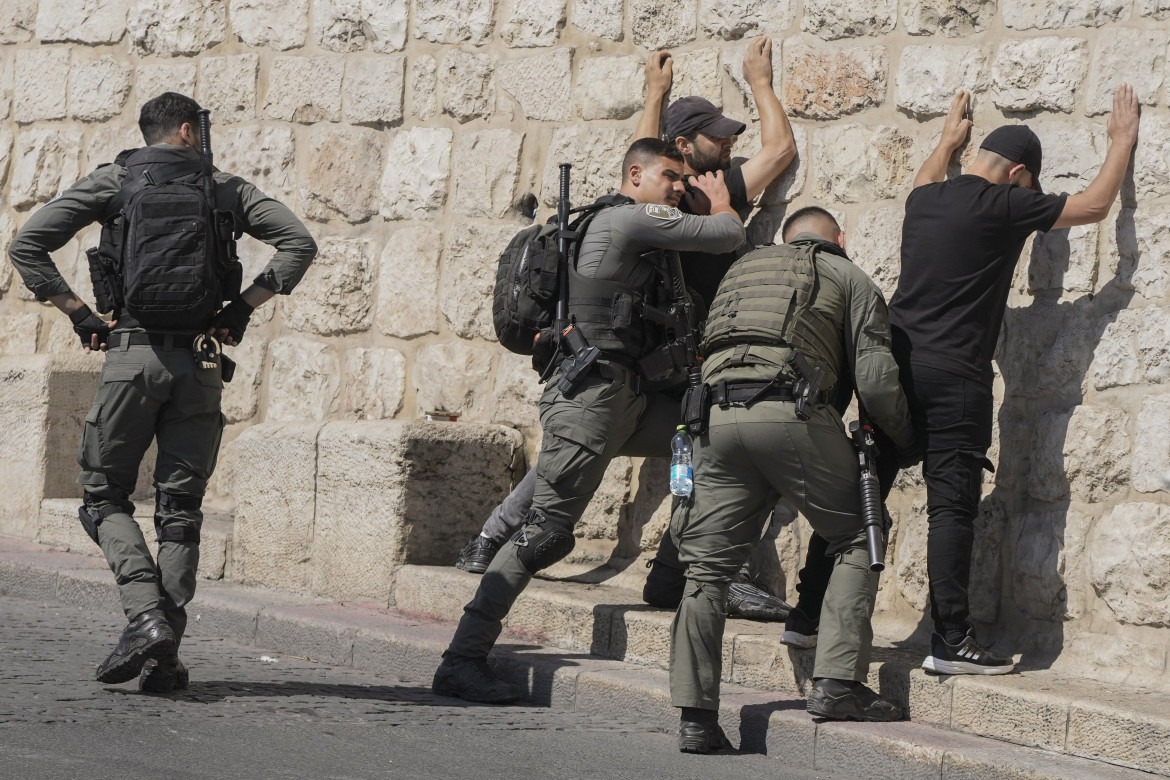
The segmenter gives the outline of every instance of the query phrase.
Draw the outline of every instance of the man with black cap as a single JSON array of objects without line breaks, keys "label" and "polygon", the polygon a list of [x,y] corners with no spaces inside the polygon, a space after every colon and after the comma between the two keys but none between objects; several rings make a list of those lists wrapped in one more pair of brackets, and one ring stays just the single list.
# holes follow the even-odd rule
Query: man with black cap
[{"label": "man with black cap", "polygon": [[988,134],[967,173],[946,181],[946,168],[952,156],[965,143],[972,121],[966,118],[969,94],[961,91],[953,101],[938,146],[919,171],[907,203],[902,235],[900,281],[889,306],[895,352],[925,453],[922,472],[927,486],[929,586],[934,630],[931,652],[922,667],[937,674],[1002,674],[1013,670],[1013,659],[993,654],[977,643],[969,618],[968,591],[974,522],[981,497],[982,469],[995,470],[986,455],[992,436],[992,360],[1016,264],[1026,239],[1034,232],[1094,223],[1105,219],[1118,194],[1139,129],[1138,100],[1129,84],[1117,89],[1107,129],[1111,144],[1100,172],[1082,194],[1047,195],[1041,190],[1042,148],[1037,135],[1024,125],[1004,125]]}]

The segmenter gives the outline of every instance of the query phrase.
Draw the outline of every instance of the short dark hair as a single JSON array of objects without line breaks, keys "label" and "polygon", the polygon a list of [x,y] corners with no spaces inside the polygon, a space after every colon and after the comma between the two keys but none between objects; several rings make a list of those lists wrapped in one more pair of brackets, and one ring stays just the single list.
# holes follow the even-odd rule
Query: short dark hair
[{"label": "short dark hair", "polygon": [[146,145],[152,145],[164,142],[177,134],[184,123],[190,123],[193,127],[198,125],[199,104],[191,98],[175,92],[165,92],[146,102],[141,109],[138,123]]},{"label": "short dark hair", "polygon": [[[826,209],[816,206],[806,206],[796,211],[787,218],[783,224],[781,234],[785,243],[790,239],[790,233],[794,227],[799,227],[803,223],[818,220],[828,220],[840,232],[840,226],[834,216]],[[835,236],[825,236],[825,238],[835,238]]]},{"label": "short dark hair", "polygon": [[623,160],[622,167],[623,182],[626,178],[630,167],[634,163],[645,165],[661,157],[680,163],[685,160],[673,141],[665,141],[655,138],[642,138],[634,142],[627,151]]}]

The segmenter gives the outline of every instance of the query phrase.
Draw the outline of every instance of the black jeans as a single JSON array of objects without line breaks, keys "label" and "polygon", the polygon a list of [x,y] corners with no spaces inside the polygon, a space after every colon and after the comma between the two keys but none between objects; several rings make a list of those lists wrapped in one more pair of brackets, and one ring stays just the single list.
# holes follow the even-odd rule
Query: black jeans
[{"label": "black jeans", "polygon": [[993,406],[991,386],[936,368],[910,364],[902,366],[902,383],[907,393],[916,427],[926,441],[923,474],[927,490],[928,531],[927,556],[931,612],[936,631],[952,644],[961,639],[968,629],[969,602],[968,597],[974,525],[981,496],[983,469],[995,471],[986,454],[991,442]]}]

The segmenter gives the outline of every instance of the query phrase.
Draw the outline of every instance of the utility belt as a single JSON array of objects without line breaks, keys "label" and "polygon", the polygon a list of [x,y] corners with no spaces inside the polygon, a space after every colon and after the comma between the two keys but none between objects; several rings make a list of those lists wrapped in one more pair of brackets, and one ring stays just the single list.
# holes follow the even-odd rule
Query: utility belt
[{"label": "utility belt", "polygon": [[[607,380],[620,382],[631,388],[635,394],[641,393],[643,388],[643,378],[637,370],[616,361],[603,353],[601,357],[593,361],[584,374],[594,373]],[[582,376],[575,380],[573,388],[567,394],[572,394]],[[572,359],[565,358],[561,364]]]},{"label": "utility belt", "polygon": [[219,368],[224,383],[230,383],[233,379],[236,367],[236,362],[222,352],[221,346],[217,339],[202,333],[183,334],[136,331],[111,333],[107,340],[108,349],[117,349],[123,346],[141,346],[148,345],[168,350],[191,350],[197,363],[204,369]]},{"label": "utility belt", "polygon": [[767,382],[729,382],[722,380],[713,385],[697,384],[687,388],[682,401],[682,421],[691,435],[701,435],[708,430],[710,411],[713,404],[727,409],[734,404],[749,408],[760,401],[776,401],[795,402],[798,396],[793,383],[780,383],[774,380]]}]

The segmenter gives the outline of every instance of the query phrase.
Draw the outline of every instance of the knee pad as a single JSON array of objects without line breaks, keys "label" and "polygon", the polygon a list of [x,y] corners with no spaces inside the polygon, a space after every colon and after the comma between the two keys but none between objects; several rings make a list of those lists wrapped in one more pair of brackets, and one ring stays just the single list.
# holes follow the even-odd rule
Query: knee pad
[{"label": "knee pad", "polygon": [[533,533],[531,525],[527,525],[513,536],[512,541],[516,545],[518,558],[526,570],[532,574],[549,567],[566,557],[575,548],[575,538],[573,534],[558,528],[545,528],[541,526]]},{"label": "knee pad", "polygon": [[87,535],[96,543],[100,544],[98,534],[98,527],[105,518],[113,514],[124,513],[133,516],[134,504],[127,499],[105,499],[94,495],[86,491],[84,495],[83,504],[78,510],[79,519]]},{"label": "knee pad", "polygon": [[163,510],[178,511],[197,511],[201,508],[202,496],[172,494],[159,490],[156,495],[156,509],[154,520],[157,542],[192,542],[198,544],[200,540],[200,530],[198,520],[183,518],[164,517]]}]

